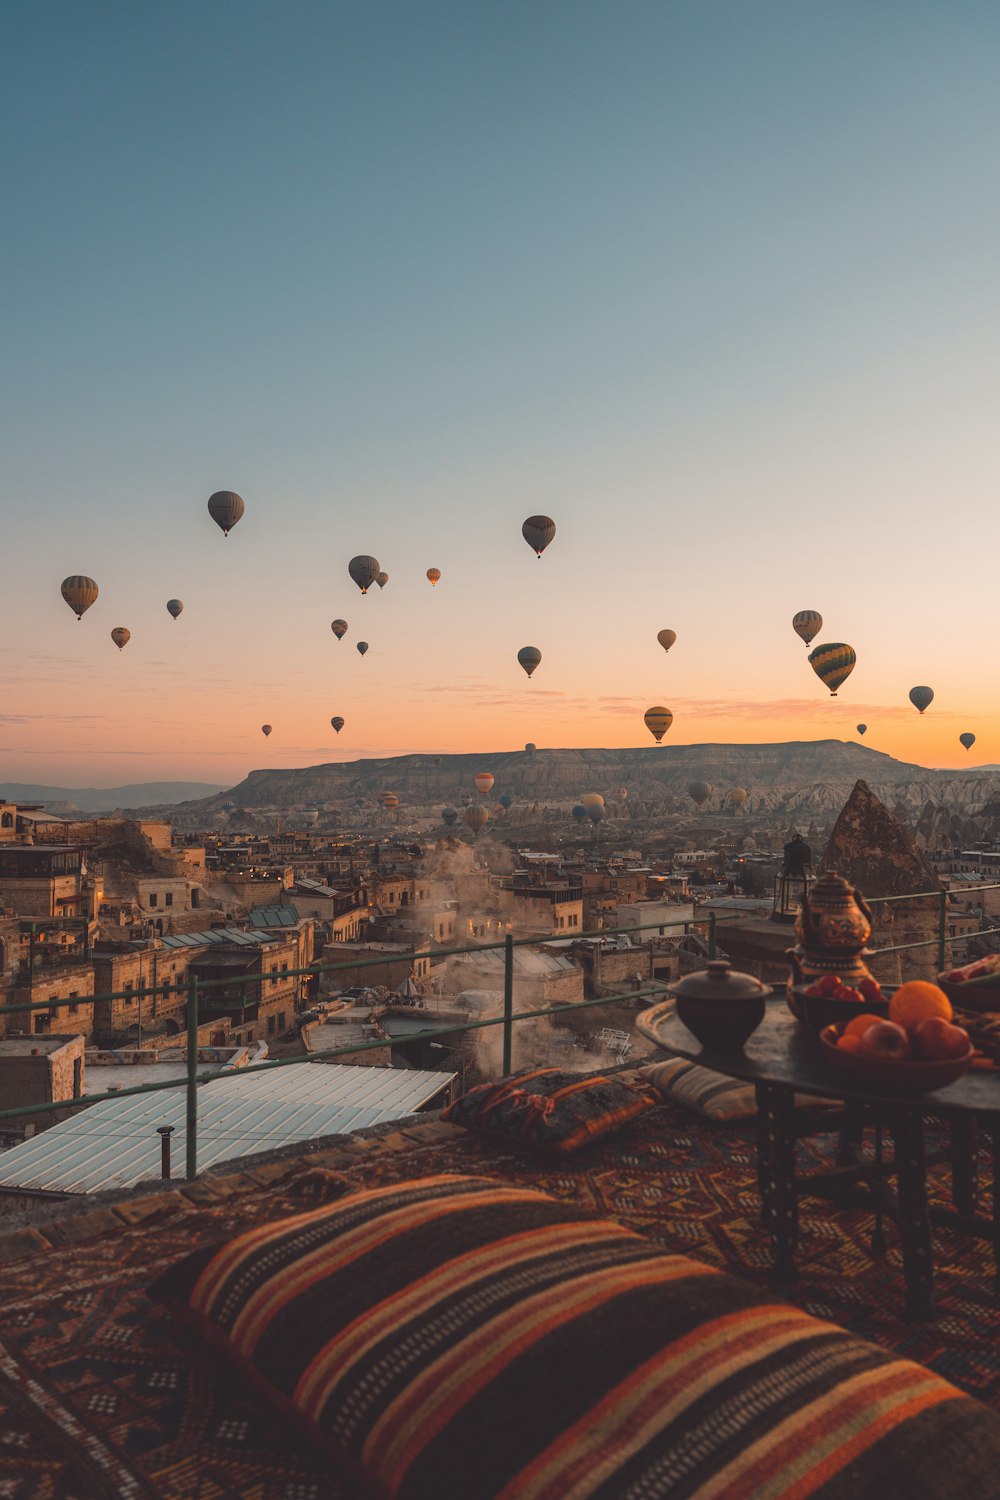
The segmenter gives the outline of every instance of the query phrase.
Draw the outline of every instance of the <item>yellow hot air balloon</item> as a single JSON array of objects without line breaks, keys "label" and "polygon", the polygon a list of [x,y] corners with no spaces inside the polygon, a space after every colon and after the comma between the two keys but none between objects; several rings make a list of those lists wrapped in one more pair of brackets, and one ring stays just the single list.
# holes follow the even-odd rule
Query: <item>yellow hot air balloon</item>
[{"label": "yellow hot air balloon", "polygon": [[738,787],[731,790],[730,794],[730,800],[736,805],[742,805],[747,799],[747,792],[743,787]]},{"label": "yellow hot air balloon", "polygon": [[83,575],[72,575],[63,580],[61,587],[62,597],[80,620],[83,614],[97,600],[99,589],[93,579]]},{"label": "yellow hot air balloon", "polygon": [[121,652],[130,639],[130,631],[124,627],[116,627],[110,632],[111,638]]},{"label": "yellow hot air balloon", "polygon": [[491,773],[483,772],[475,774],[474,781],[477,788],[484,797],[493,787],[495,778]]},{"label": "yellow hot air balloon", "polygon": [[856,663],[856,654],[853,648],[847,644],[834,642],[818,645],[810,654],[808,660],[817,676],[830,690],[831,696],[837,696],[837,690],[852,672]]},{"label": "yellow hot air balloon", "polygon": [[580,797],[580,804],[586,809],[596,806],[605,807],[605,801],[602,795],[597,793],[589,793]]},{"label": "yellow hot air balloon", "polygon": [[664,734],[669,730],[673,720],[672,710],[662,706],[653,706],[646,710],[644,717],[644,722],[657,743],[661,742]]},{"label": "yellow hot air balloon", "polygon": [[426,575],[433,588],[441,577],[441,570],[435,567],[427,569]]},{"label": "yellow hot air balloon", "polygon": [[677,639],[676,632],[668,628],[660,630],[657,634],[657,640],[666,653],[670,649]]},{"label": "yellow hot air balloon", "polygon": [[792,621],[792,627],[795,632],[804,642],[808,646],[822,628],[823,621],[821,615],[815,610],[803,610],[795,614]]}]

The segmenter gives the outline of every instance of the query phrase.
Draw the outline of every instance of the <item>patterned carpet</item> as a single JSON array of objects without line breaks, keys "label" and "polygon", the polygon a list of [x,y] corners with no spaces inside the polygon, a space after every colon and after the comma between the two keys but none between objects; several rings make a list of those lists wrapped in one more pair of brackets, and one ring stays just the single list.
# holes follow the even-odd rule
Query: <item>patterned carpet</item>
[{"label": "patterned carpet", "polygon": [[[6,1264],[0,1338],[0,1500],[110,1500],[122,1496],[188,1500],[353,1500],[349,1492],[190,1341],[143,1294],[150,1279],[192,1248],[337,1195],[347,1186],[376,1185],[436,1171],[486,1173],[535,1186],[623,1221],[673,1251],[683,1251],[759,1284],[767,1284],[768,1244],[759,1226],[753,1141],[745,1130],[705,1126],[674,1105],[664,1105],[607,1143],[556,1164],[480,1142],[437,1124],[257,1167],[252,1160],[234,1177],[197,1185],[199,1202],[179,1191],[135,1202],[137,1223],[94,1231],[92,1218],[64,1219],[53,1234],[65,1243]],[[925,1326],[905,1320],[900,1257],[891,1225],[888,1254],[876,1262],[867,1253],[872,1220],[866,1212],[805,1201],[801,1211],[800,1281],[787,1295],[795,1304],[916,1359],[1000,1410],[1000,1309],[994,1297],[992,1256],[988,1245],[941,1232],[936,1235],[938,1319]],[[803,1167],[828,1165],[829,1140],[817,1138],[801,1145]]]}]

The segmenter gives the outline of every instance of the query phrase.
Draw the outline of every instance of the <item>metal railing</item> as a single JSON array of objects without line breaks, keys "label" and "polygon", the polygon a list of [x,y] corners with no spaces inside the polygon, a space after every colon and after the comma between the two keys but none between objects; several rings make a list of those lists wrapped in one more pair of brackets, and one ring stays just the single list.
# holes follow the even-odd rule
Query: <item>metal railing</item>
[{"label": "metal railing", "polygon": [[[619,993],[528,1010],[513,1010],[516,948],[653,932],[661,936],[681,927],[684,935],[704,929],[708,959],[716,958],[718,929],[727,919],[710,910],[703,915],[609,928],[518,938],[506,935],[498,941],[404,952],[282,971],[282,980],[388,967],[407,961],[411,968],[416,961],[504,951],[502,1014],[406,1033],[406,1044],[503,1026],[502,1074],[511,1073],[514,1023],[544,1017],[548,1019],[661,993],[661,982],[654,989],[642,986]],[[182,1088],[186,1090],[185,1175],[188,1182],[197,1178],[198,1088],[220,1075],[198,1070],[199,1026],[210,1018],[201,1016],[205,992],[233,985],[233,978],[201,979],[196,975],[182,983],[126,990],[100,995],[80,995],[76,1003],[131,1001],[185,994],[186,1032],[185,1076],[91,1095],[0,1110],[0,1121],[71,1111],[107,1100]],[[938,969],[945,967],[948,941],[964,941],[963,937],[950,939],[947,928],[949,895],[1000,889],[1000,883],[871,899],[870,905],[931,899],[939,899],[938,931],[935,937],[871,950],[871,957],[928,947],[937,947]],[[240,1069],[240,1075],[343,1058],[393,1045],[392,1037],[350,1044],[290,1058],[269,1059]],[[52,1010],[67,1000],[49,998],[0,1006],[0,1015]],[[270,973],[263,972],[241,981],[262,992]],[[966,935],[972,938],[1000,933],[999,926]],[[732,914],[731,921],[741,921],[741,914]]]}]

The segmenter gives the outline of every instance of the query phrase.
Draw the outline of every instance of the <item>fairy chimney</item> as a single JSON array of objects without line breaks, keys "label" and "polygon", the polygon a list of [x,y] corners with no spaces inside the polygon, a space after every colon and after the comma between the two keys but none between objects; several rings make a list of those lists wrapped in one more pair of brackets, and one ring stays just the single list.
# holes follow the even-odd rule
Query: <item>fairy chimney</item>
[{"label": "fairy chimney", "polygon": [[[941,883],[911,833],[862,780],[858,780],[837,820],[819,865],[821,871],[835,870],[859,889],[873,907],[873,931],[870,946],[876,948],[935,940],[931,945],[886,955],[871,962],[872,971],[884,982],[932,977],[937,967]],[[875,898],[930,893],[921,900],[884,903]],[[946,952],[946,966],[951,962]]]}]

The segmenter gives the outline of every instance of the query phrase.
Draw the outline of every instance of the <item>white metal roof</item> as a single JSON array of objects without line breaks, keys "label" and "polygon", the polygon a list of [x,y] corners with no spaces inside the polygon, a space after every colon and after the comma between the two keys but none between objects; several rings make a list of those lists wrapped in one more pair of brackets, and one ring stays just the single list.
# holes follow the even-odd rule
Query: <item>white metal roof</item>
[{"label": "white metal roof", "polygon": [[[212,1164],[328,1135],[345,1134],[412,1114],[454,1079],[455,1073],[312,1063],[260,1072],[227,1074],[198,1088],[198,1172]],[[174,1176],[183,1176],[186,1151],[186,1089],[178,1088],[104,1101],[0,1155],[0,1189],[84,1193],[126,1187],[160,1176],[160,1126],[173,1124],[172,1157]]]}]

